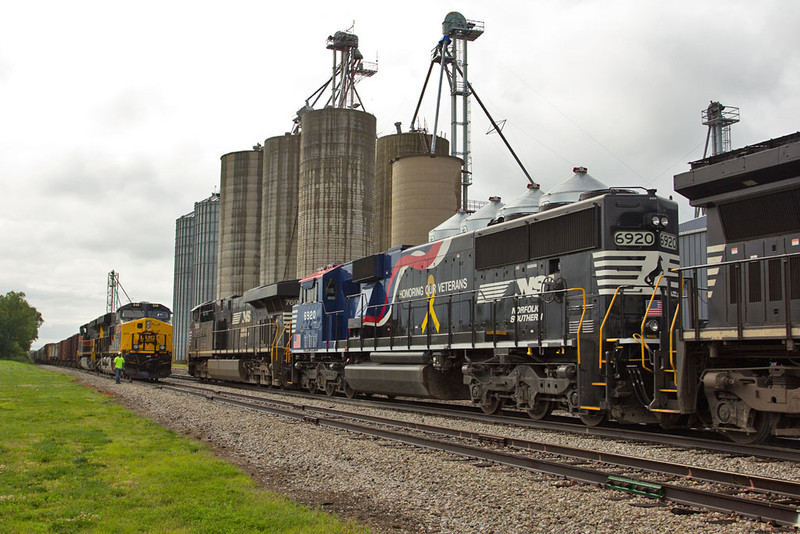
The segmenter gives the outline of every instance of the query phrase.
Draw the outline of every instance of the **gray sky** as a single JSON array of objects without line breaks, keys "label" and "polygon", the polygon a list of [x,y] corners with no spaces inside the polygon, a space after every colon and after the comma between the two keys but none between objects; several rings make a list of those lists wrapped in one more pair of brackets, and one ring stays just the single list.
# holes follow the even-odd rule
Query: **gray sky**
[{"label": "gray sky", "polygon": [[[445,15],[452,9],[485,24],[485,33],[469,47],[469,74],[476,90],[497,120],[507,119],[504,131],[536,181],[547,191],[569,176],[578,164],[607,185],[644,185],[672,195],[672,175],[689,169],[686,162],[701,158],[706,134],[699,112],[713,99],[741,109],[741,122],[732,128],[733,148],[800,130],[800,1],[752,0],[485,1],[327,2],[227,2],[149,1],[129,2],[44,0],[39,2],[6,2],[0,22],[0,170],[5,205],[0,214],[0,292],[23,291],[46,319],[34,348],[66,337],[105,311],[106,274],[114,268],[131,298],[171,304],[175,220],[218,187],[221,154],[251,148],[255,143],[290,130],[293,114],[330,75],[331,55],[325,47],[327,35],[353,27],[366,60],[379,62],[379,73],[358,85],[366,110],[376,115],[379,135],[393,134],[396,120],[408,128]],[[485,135],[490,125],[473,101],[473,200],[496,194],[509,201],[524,192],[526,180],[496,135]],[[433,128],[435,95],[429,88],[421,116]],[[438,130],[449,132],[449,117],[445,113]]]}]

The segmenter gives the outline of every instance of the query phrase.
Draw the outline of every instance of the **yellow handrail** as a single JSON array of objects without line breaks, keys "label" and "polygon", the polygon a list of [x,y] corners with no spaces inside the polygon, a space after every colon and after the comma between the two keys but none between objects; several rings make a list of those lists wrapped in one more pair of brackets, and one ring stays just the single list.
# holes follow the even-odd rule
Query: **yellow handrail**
[{"label": "yellow handrail", "polygon": [[281,325],[280,331],[277,331],[272,343],[271,348],[271,353],[273,357],[277,359],[277,354],[278,342],[282,335],[286,327],[285,325]]},{"label": "yellow handrail", "polygon": [[566,290],[567,292],[572,291],[580,291],[582,294],[582,312],[578,327],[576,334],[577,343],[577,362],[579,366],[581,363],[580,336],[583,322],[586,310],[586,293],[585,289],[581,288],[571,288]]},{"label": "yellow handrail", "polygon": [[284,347],[284,354],[286,359],[286,363],[290,362],[291,351],[292,335],[292,325],[290,321],[287,326],[286,324],[282,333],[288,331],[287,341]]},{"label": "yellow handrail", "polygon": [[[675,313],[671,324],[670,331],[670,346],[669,350],[670,354],[670,364],[673,371],[676,371],[673,356],[674,358],[674,330],[675,326],[678,316],[680,308],[680,303],[678,303],[676,307]],[[674,372],[673,375],[674,382],[677,388],[677,372]]]},{"label": "yellow handrail", "polygon": [[[647,367],[645,363],[645,358],[646,344],[644,340],[644,332],[646,321],[656,295],[657,290],[661,282],[665,275],[661,274],[654,285],[653,290],[640,326],[640,333],[639,342],[641,346],[641,363],[643,368],[648,371],[652,372],[652,370]],[[664,309],[662,306],[662,314]]]},{"label": "yellow handrail", "polygon": [[643,336],[634,332],[632,335],[633,339],[639,342],[642,347],[642,357],[641,364],[643,368],[649,372],[653,372],[645,363],[644,352],[646,345]]},{"label": "yellow handrail", "polygon": [[606,363],[603,359],[603,346],[604,342],[603,335],[603,330],[606,322],[609,316],[614,303],[617,296],[619,292],[623,286],[618,286],[614,293],[610,304],[603,320],[600,326],[599,333],[599,355],[598,368],[602,369],[603,364]]}]

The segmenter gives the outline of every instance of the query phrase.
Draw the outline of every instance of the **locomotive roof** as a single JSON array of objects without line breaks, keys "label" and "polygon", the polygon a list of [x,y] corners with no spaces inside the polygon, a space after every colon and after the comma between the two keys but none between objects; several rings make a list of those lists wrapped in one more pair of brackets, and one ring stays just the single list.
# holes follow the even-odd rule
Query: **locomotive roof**
[{"label": "locomotive roof", "polygon": [[265,301],[280,298],[291,298],[299,296],[299,284],[297,280],[292,280],[288,281],[283,281],[250,289],[244,292],[243,300],[248,303],[253,304],[261,301]]},{"label": "locomotive roof", "polygon": [[117,310],[117,312],[121,311],[135,308],[154,309],[161,309],[170,312],[171,310],[164,305],[157,303],[153,303],[146,301],[142,301],[140,302],[133,302],[120,306]]},{"label": "locomotive roof", "polygon": [[315,272],[305,277],[298,282],[301,284],[310,280],[321,278],[325,274],[340,266],[342,264],[336,264],[330,265]]},{"label": "locomotive roof", "polygon": [[691,170],[674,176],[674,190],[692,201],[692,205],[705,206],[713,202],[710,198],[722,194],[733,194],[756,186],[769,184],[800,177],[800,132],[755,144],[733,151],[705,158],[691,163]]},{"label": "locomotive roof", "polygon": [[493,233],[502,230],[532,222],[545,220],[562,216],[573,212],[585,210],[593,204],[598,202],[607,195],[616,195],[655,196],[657,191],[636,187],[626,187],[624,188],[611,188],[597,192],[597,196],[592,196],[588,198],[574,202],[558,206],[551,209],[495,224],[474,231],[475,235],[484,235]]}]

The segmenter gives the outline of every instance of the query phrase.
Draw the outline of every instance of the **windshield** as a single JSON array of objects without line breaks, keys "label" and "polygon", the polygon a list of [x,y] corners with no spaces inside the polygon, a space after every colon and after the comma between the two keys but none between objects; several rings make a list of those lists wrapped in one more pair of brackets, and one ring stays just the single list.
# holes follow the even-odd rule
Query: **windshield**
[{"label": "windshield", "polygon": [[170,317],[170,312],[163,310],[151,310],[147,313],[149,317],[164,321],[169,321]]},{"label": "windshield", "polygon": [[121,320],[133,320],[141,318],[145,316],[143,311],[139,309],[128,309],[120,312]]}]

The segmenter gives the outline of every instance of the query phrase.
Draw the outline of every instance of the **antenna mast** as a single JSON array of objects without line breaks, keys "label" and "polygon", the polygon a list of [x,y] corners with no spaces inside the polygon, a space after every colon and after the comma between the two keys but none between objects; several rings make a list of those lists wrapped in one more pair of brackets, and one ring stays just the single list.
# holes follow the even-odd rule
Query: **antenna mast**
[{"label": "antenna mast", "polygon": [[119,290],[121,289],[130,304],[131,300],[119,281],[119,273],[113,270],[108,273],[107,292],[107,296],[106,313],[115,313],[120,306],[120,301]]}]

